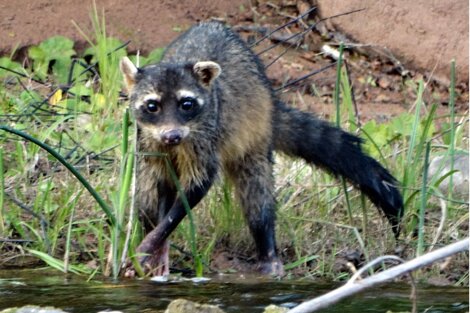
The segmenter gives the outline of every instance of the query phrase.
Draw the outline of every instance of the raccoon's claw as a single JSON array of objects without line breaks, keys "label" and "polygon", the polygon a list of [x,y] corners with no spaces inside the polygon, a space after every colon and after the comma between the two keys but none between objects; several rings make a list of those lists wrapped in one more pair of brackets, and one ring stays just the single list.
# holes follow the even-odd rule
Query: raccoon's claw
[{"label": "raccoon's claw", "polygon": [[128,278],[132,278],[136,277],[136,271],[131,264],[130,266],[126,267],[124,274],[124,277]]},{"label": "raccoon's claw", "polygon": [[277,276],[281,277],[285,275],[285,272],[283,267],[283,263],[277,258],[274,259],[269,261],[260,262],[257,267],[258,270],[261,274],[266,275]]},{"label": "raccoon's claw", "polygon": [[[169,276],[169,242],[170,241],[166,240],[161,247],[157,248],[152,254],[147,254],[138,258],[138,261],[145,274],[151,276]],[[137,272],[131,262],[129,261],[127,265],[124,273],[124,277],[133,278],[137,276]],[[139,254],[144,252],[138,251]]]},{"label": "raccoon's claw", "polygon": [[[128,260],[126,266],[125,265],[124,277],[129,278],[133,278],[137,276],[139,276],[138,273],[139,272],[135,269],[133,264],[131,260]],[[150,259],[150,255],[146,255],[148,256],[143,256],[138,258],[138,261],[142,269],[144,269],[144,273],[146,273],[145,268],[147,267],[146,264],[148,264],[148,260]]]}]

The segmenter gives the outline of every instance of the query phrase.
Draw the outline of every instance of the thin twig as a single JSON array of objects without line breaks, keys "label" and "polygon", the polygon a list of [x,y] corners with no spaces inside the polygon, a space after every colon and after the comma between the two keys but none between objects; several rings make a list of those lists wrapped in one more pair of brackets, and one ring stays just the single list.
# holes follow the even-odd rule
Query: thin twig
[{"label": "thin twig", "polygon": [[261,42],[269,37],[276,32],[296,22],[306,16],[318,8],[314,7],[312,7],[304,13],[298,16],[287,23],[280,26],[276,28],[272,31],[258,40],[249,47],[252,48],[256,46]]},{"label": "thin twig", "polygon": [[[330,19],[351,14],[359,12],[364,10],[366,9],[357,9],[359,10],[355,10],[348,12],[339,14],[331,16],[321,19],[317,22],[311,25],[306,29],[300,32],[296,33],[289,37],[284,40],[286,42],[299,36],[303,36],[314,28],[320,23],[329,19]],[[257,54],[258,56],[270,50],[271,50],[280,44],[282,42],[277,42],[279,43],[274,44],[258,53]]]},{"label": "thin twig", "polygon": [[468,238],[429,253],[416,258],[405,263],[401,264],[377,274],[364,279],[359,282],[347,284],[313,300],[307,301],[287,312],[289,313],[307,313],[314,312],[322,308],[329,307],[342,299],[388,281],[397,277],[433,263],[437,261],[448,257],[454,254],[469,250],[469,238]]},{"label": "thin twig", "polygon": [[49,254],[50,252],[50,244],[47,235],[47,228],[49,227],[49,223],[46,219],[41,213],[37,213],[30,207],[22,202],[18,199],[12,194],[5,192],[5,195],[15,204],[24,211],[31,215],[39,220],[39,223],[41,227],[41,231],[42,239],[44,243],[46,250]]},{"label": "thin twig", "polygon": [[288,83],[274,90],[276,92],[287,88],[295,84],[312,76],[320,73],[336,65],[336,62],[333,63],[328,65],[324,67],[317,70],[315,70],[307,74]]},{"label": "thin twig", "polygon": [[445,226],[445,222],[447,218],[447,207],[446,203],[447,202],[442,199],[438,199],[440,204],[441,210],[441,217],[438,228],[435,235],[433,240],[428,250],[428,252],[432,251],[437,243],[438,240],[442,234],[443,230]]}]

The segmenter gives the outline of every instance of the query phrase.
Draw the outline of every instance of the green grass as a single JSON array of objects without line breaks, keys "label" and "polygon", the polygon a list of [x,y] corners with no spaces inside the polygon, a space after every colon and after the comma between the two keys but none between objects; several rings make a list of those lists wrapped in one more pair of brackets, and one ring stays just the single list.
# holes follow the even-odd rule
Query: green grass
[{"label": "green grass", "polygon": [[[77,29],[91,46],[79,56],[67,38],[54,37],[31,49],[29,55],[31,67],[25,68],[7,56],[0,58],[0,206],[0,239],[18,239],[18,242],[0,241],[0,251],[7,256],[18,257],[24,254],[32,255],[52,267],[68,272],[93,276],[99,274],[117,277],[128,257],[133,255],[140,238],[140,228],[132,202],[132,184],[135,161],[135,130],[127,112],[125,101],[119,97],[122,82],[118,68],[118,59],[127,53],[122,42],[107,36],[104,20],[95,8],[92,18],[95,34],[86,34],[77,24]],[[421,81],[409,82],[415,88],[414,113],[404,113],[381,125],[372,120],[358,126],[347,66],[339,62],[336,89],[334,96],[337,112],[335,123],[365,139],[364,149],[388,168],[400,182],[406,205],[402,234],[399,244],[404,249],[405,257],[410,258],[425,252],[434,241],[441,218],[438,197],[444,197],[447,213],[443,229],[435,244],[443,245],[468,235],[468,203],[457,198],[450,186],[448,195],[439,194],[438,185],[449,173],[442,172],[436,177],[426,177],[425,164],[436,156],[445,155],[451,163],[457,153],[468,153],[468,119],[455,112],[455,64],[452,68],[448,115],[438,116],[436,104],[424,102],[425,84]],[[340,280],[347,276],[343,268],[339,268],[337,259],[357,250],[365,260],[392,252],[396,245],[389,226],[370,202],[345,181],[340,181],[300,161],[276,155],[275,175],[278,204],[277,234],[280,252],[290,274],[308,277],[326,277]],[[210,272],[210,261],[217,251],[229,251],[242,259],[253,260],[254,247],[242,214],[233,197],[229,183],[220,182],[170,237],[177,249],[171,251],[176,267],[193,268],[197,275]],[[159,60],[162,51],[160,47],[144,57],[130,56],[142,64]],[[463,274],[460,284],[468,284],[468,272]]]}]

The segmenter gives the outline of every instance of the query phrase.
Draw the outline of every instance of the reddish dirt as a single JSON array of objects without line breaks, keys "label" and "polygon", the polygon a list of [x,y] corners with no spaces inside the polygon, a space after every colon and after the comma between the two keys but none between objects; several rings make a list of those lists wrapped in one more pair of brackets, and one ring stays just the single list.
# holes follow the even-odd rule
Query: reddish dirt
[{"label": "reddish dirt", "polygon": [[[271,29],[286,22],[312,5],[306,1],[261,1],[249,3],[245,0],[189,1],[154,1],[96,0],[98,11],[105,13],[107,34],[125,41],[132,40],[128,50],[134,51],[139,50],[145,53],[155,48],[164,46],[183,31],[199,21],[214,18],[226,21],[239,29],[252,31],[241,32],[244,37],[259,35],[252,30]],[[84,40],[74,23],[90,35],[94,34],[90,17],[93,6],[91,1],[80,2],[72,0],[17,0],[15,1],[0,1],[0,24],[3,30],[0,34],[0,54],[10,55],[17,48],[37,44],[50,36],[61,35],[71,38],[77,42],[77,48],[83,45]],[[420,72],[413,71],[403,75],[403,69],[390,58],[358,53],[357,50],[349,50],[345,53],[349,60],[351,77],[355,92],[359,112],[365,120],[371,118],[383,120],[409,109],[415,98],[413,89],[405,85],[407,78],[421,77]],[[325,28],[319,27],[318,31],[310,33],[303,41],[300,49],[290,52],[282,57],[267,70],[276,86],[332,63],[330,58],[318,55],[323,40],[318,33],[322,31],[325,36]],[[307,109],[329,116],[334,109],[331,103],[331,95],[334,84],[335,70],[331,69],[290,90],[285,99]],[[440,81],[428,86],[426,99],[446,105],[448,97],[446,85]],[[459,84],[458,93],[458,106],[465,109],[468,107],[468,80]],[[284,45],[261,55],[267,64],[284,50]],[[276,35],[279,38],[304,29],[301,22]],[[22,59],[27,55],[26,49],[20,49],[15,58]],[[262,45],[255,48],[258,52],[274,42],[267,40]],[[352,15],[350,22],[356,20],[353,27],[358,27],[357,17],[361,12]],[[319,1],[320,9],[325,10],[325,6]],[[313,14],[309,18],[319,18]],[[407,20],[414,17],[407,15]],[[421,19],[418,13],[416,19]],[[397,42],[403,38],[397,37]]]},{"label": "reddish dirt", "polygon": [[[173,1],[169,0],[155,1],[148,0],[140,1],[114,0],[96,0],[96,6],[99,13],[105,13],[108,35],[125,40],[133,40],[129,49],[147,51],[167,44],[178,35],[178,33],[199,21],[215,17],[226,19],[240,14],[240,5],[247,2],[243,0],[228,1],[224,0],[206,1],[196,0]],[[8,53],[15,48],[36,44],[54,35],[62,35],[77,41],[84,41],[73,21],[88,34],[93,32],[90,16],[93,10],[93,2],[89,0],[84,1],[66,0],[19,0],[15,1],[0,1],[0,25],[2,29],[0,33],[0,51]]]},{"label": "reddish dirt", "polygon": [[444,82],[449,81],[450,65],[450,60],[455,59],[457,67],[457,77],[460,82],[468,81],[469,69],[469,2],[458,0],[439,1],[417,0],[399,0],[384,2],[373,0],[317,0],[321,16],[329,16],[361,8],[366,9],[353,15],[345,16],[331,20],[329,24],[357,42],[385,53],[389,50],[408,67],[416,68],[429,73],[433,70],[433,76]]}]

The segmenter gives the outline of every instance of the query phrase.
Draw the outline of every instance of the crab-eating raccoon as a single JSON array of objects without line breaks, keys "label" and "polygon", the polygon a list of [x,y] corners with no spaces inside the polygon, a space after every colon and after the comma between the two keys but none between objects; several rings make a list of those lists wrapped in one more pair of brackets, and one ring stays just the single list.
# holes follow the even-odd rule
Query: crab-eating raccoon
[{"label": "crab-eating raccoon", "polygon": [[309,114],[287,106],[276,97],[260,60],[235,33],[221,23],[208,22],[195,25],[168,46],[160,63],[138,68],[125,56],[120,64],[130,101],[130,106],[138,125],[138,143],[140,152],[159,152],[166,156],[145,155],[140,158],[137,176],[137,201],[147,233],[138,250],[140,263],[153,274],[168,274],[168,237],[187,213],[169,167],[176,173],[185,197],[192,209],[205,196],[221,172],[233,183],[258,252],[258,268],[262,273],[283,274],[283,268],[276,249],[275,230],[275,199],[273,195],[273,151],[279,151],[291,156],[300,157],[336,175],[344,176],[370,198],[384,212],[397,236],[399,232],[399,223],[403,209],[402,199],[392,175],[376,161],[361,152],[361,139]]}]

